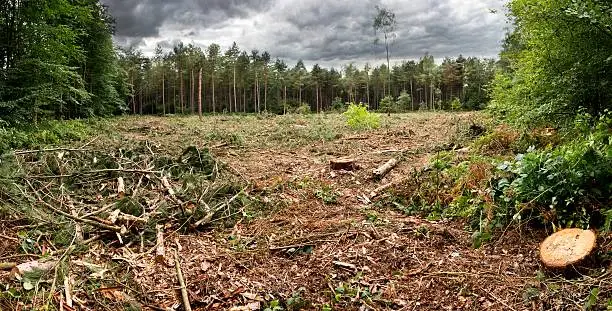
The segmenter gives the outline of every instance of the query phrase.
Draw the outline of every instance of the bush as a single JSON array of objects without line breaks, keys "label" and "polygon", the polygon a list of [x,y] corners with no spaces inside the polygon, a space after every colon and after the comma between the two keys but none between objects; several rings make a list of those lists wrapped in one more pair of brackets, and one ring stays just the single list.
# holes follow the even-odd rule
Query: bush
[{"label": "bush", "polygon": [[346,110],[347,105],[340,97],[336,97],[332,102],[331,108],[332,110],[337,112],[341,112]]},{"label": "bush", "polygon": [[358,105],[351,103],[348,108],[344,115],[347,119],[347,125],[354,129],[374,129],[380,127],[380,118],[378,115],[368,112],[366,106],[362,104]]},{"label": "bush", "polygon": [[407,110],[412,110],[411,103],[412,105],[412,99],[410,95],[405,90],[400,93],[400,95],[397,100],[396,104],[396,108],[398,112],[409,111]]},{"label": "bush", "polygon": [[[609,231],[612,220],[612,209],[610,205],[612,198],[612,114],[608,113],[595,122],[591,116],[583,115],[577,119],[572,141],[549,150],[541,151],[530,150],[524,155],[518,155],[515,161],[501,163],[498,168],[508,173],[508,177],[498,180],[499,188],[503,193],[500,201],[513,203],[518,209],[517,213],[536,212],[536,216],[544,223],[556,223],[564,227],[579,227],[602,226]],[[596,123],[592,127],[587,124]]]},{"label": "bush", "polygon": [[32,126],[16,128],[14,127],[0,128],[0,154],[13,149],[19,149],[38,148],[50,145],[55,145],[67,141],[78,141],[84,139],[96,131],[91,126],[96,124],[93,122],[78,120],[71,120],[69,121],[46,121],[36,126]]},{"label": "bush", "polygon": [[311,112],[310,106],[307,104],[302,103],[301,105],[297,107],[292,110],[292,113],[299,114],[310,114]]},{"label": "bush", "polygon": [[458,110],[462,109],[462,105],[459,99],[455,97],[455,99],[454,97],[450,103],[450,105],[452,110]]},{"label": "bush", "polygon": [[395,104],[394,98],[391,96],[385,96],[381,101],[378,109],[380,112],[387,113],[396,112],[395,109],[396,109]]}]

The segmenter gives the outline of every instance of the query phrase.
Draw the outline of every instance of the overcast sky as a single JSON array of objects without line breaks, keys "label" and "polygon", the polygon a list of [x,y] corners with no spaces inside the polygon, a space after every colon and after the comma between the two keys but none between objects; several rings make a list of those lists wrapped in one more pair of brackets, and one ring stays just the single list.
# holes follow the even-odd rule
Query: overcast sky
[{"label": "overcast sky", "polygon": [[374,44],[374,31],[372,25],[376,5],[382,5],[396,13],[397,25],[396,38],[391,47],[391,55],[397,61],[404,59],[417,59],[427,51],[438,59],[446,56],[455,57],[461,54],[465,56],[496,57],[507,26],[503,10],[504,0],[102,0],[109,8],[116,20],[116,42],[124,46],[136,46],[150,56],[157,43],[168,49],[179,40],[205,47],[214,42],[221,45],[224,50],[234,41],[244,50],[268,51],[273,58],[282,58],[292,65],[300,58],[310,65],[317,63],[326,66],[339,67],[350,62],[361,64],[366,62],[381,63],[384,58],[384,46]]}]

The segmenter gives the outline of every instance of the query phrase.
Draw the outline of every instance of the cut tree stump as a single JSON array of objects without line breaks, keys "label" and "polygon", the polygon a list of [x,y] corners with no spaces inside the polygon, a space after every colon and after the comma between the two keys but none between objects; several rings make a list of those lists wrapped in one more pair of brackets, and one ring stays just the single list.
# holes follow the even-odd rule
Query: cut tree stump
[{"label": "cut tree stump", "polygon": [[398,160],[394,158],[392,158],[387,162],[373,171],[373,173],[374,177],[379,179],[383,177],[390,171],[398,164]]},{"label": "cut tree stump", "polygon": [[339,159],[334,159],[330,161],[330,168],[333,170],[341,170],[350,171],[354,170],[358,167],[357,166],[354,159],[348,158],[337,158]]},{"label": "cut tree stump", "polygon": [[572,229],[565,229],[557,232],[546,238],[540,245],[540,258],[546,267],[553,268],[564,268],[579,263],[589,256],[596,247],[596,235],[592,230]]}]

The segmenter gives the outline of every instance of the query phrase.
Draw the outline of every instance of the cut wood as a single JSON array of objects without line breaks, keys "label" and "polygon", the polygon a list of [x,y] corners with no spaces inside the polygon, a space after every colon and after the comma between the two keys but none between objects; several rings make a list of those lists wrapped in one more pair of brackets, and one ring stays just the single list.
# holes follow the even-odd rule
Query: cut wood
[{"label": "cut wood", "polygon": [[125,186],[124,181],[122,177],[119,177],[118,180],[118,186],[117,190],[119,199],[122,199],[125,195]]},{"label": "cut wood", "polygon": [[57,262],[55,261],[48,261],[44,262],[38,260],[32,261],[20,264],[16,266],[12,269],[12,273],[16,278],[20,280],[22,276],[26,273],[38,272],[45,273],[50,271],[56,266]]},{"label": "cut wood", "polygon": [[73,299],[71,281],[71,277],[69,269],[67,274],[64,278],[64,282],[65,298],[67,306],[71,308],[73,307]]},{"label": "cut wood", "polygon": [[183,277],[182,270],[181,270],[178,252],[175,251],[175,266],[176,270],[177,278],[179,282],[183,305],[185,311],[190,311],[192,310],[189,302],[188,294],[185,281]]},{"label": "cut wood", "polygon": [[16,267],[17,264],[13,262],[8,262],[6,263],[0,263],[0,270],[11,270]]},{"label": "cut wood", "polygon": [[565,229],[557,232],[546,238],[540,245],[540,258],[546,267],[553,268],[564,268],[579,263],[591,254],[596,246],[596,235],[593,231],[574,228],[572,229]]},{"label": "cut wood", "polygon": [[392,158],[387,162],[373,171],[374,177],[379,179],[383,177],[390,171],[398,164],[398,160],[394,158]]},{"label": "cut wood", "polygon": [[355,164],[355,160],[350,158],[340,158],[336,159],[330,160],[330,168],[333,170],[340,170],[351,171],[357,168],[357,165]]},{"label": "cut wood", "polygon": [[333,261],[334,265],[338,266],[338,267],[347,269],[352,270],[356,270],[357,268],[354,264],[338,261]]},{"label": "cut wood", "polygon": [[156,225],[157,235],[156,254],[155,261],[160,262],[165,262],[165,253],[164,240],[163,225]]}]

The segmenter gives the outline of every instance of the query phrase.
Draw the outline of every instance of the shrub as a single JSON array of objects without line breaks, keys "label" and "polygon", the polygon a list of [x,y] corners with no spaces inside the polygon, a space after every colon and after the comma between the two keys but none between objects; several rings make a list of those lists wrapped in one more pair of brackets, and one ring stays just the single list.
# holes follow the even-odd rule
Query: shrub
[{"label": "shrub", "polygon": [[459,99],[455,97],[450,103],[451,109],[454,110],[460,110],[462,107],[462,105]]},{"label": "shrub", "polygon": [[412,102],[412,99],[410,95],[405,90],[400,93],[400,95],[397,100],[396,105],[398,112],[412,110],[411,106]]},{"label": "shrub", "polygon": [[311,113],[311,109],[309,105],[307,104],[302,103],[302,104],[294,109],[293,109],[292,113],[299,114],[309,114]]},{"label": "shrub", "polygon": [[392,96],[385,96],[381,101],[378,109],[380,112],[387,113],[396,112],[395,109],[395,104],[394,100]]},{"label": "shrub", "polygon": [[332,102],[331,109],[334,111],[341,112],[346,110],[346,103],[340,97],[336,97]]},{"label": "shrub", "polygon": [[358,105],[351,103],[348,108],[344,115],[347,119],[347,125],[354,129],[372,129],[380,127],[380,118],[378,115],[368,112],[366,106],[362,104]]},{"label": "shrub", "polygon": [[[574,130],[574,140],[549,150],[539,151],[530,150],[524,155],[518,155],[515,161],[501,163],[498,168],[508,173],[508,178],[500,179],[498,185],[503,192],[501,196],[502,202],[511,202],[523,213],[534,210],[543,223],[556,223],[566,227],[574,227],[604,226],[609,231],[612,220],[612,208],[608,207],[612,199],[612,114],[608,113],[594,122],[592,117],[586,115],[578,118]],[[596,123],[591,127],[586,124]]]}]

